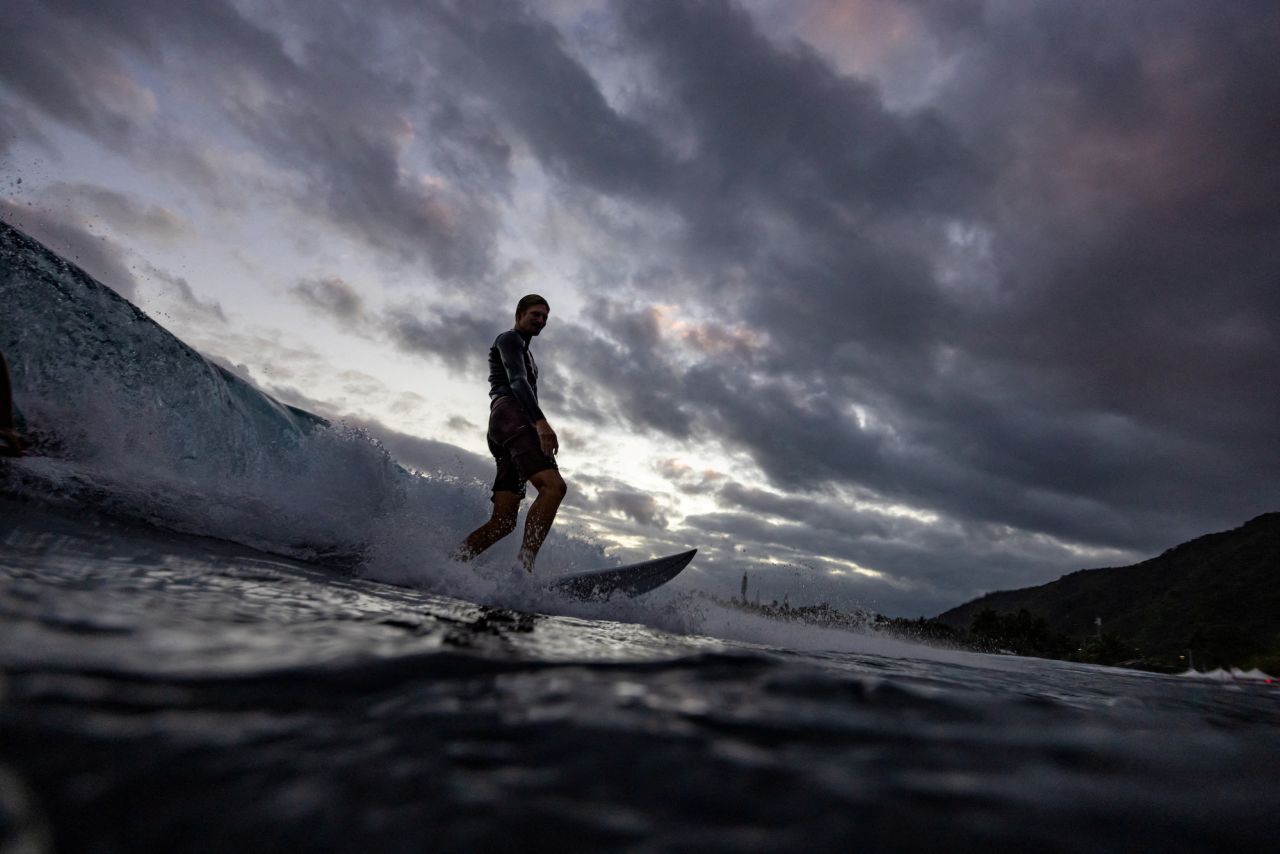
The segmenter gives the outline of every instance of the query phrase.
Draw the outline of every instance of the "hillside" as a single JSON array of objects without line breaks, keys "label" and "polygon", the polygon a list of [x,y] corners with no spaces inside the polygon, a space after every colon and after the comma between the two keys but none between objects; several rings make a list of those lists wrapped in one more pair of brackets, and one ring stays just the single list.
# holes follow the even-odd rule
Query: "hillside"
[{"label": "hillside", "polygon": [[1097,618],[1102,620],[1102,633],[1121,639],[1144,658],[1171,660],[1191,649],[1198,664],[1241,665],[1280,657],[1280,513],[1266,513],[1233,530],[1203,536],[1168,550],[1155,558],[1127,567],[1081,570],[1042,586],[990,593],[939,615],[936,620],[958,630],[968,630],[985,610],[1006,614],[1025,609],[1032,617],[1042,619],[1051,631],[1077,640],[1098,635]]}]

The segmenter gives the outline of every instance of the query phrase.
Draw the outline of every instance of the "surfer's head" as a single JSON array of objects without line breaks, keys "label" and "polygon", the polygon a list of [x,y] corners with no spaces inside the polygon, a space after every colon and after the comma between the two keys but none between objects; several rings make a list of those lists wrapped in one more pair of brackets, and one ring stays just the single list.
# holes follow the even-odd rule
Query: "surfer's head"
[{"label": "surfer's head", "polygon": [[515,317],[517,330],[530,335],[538,335],[547,322],[549,315],[549,305],[543,297],[537,294],[530,294],[521,298],[517,304]]}]

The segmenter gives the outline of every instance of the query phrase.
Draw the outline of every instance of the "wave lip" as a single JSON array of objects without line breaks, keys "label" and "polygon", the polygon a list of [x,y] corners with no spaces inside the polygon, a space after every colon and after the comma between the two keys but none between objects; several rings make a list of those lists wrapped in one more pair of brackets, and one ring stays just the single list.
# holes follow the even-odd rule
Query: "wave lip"
[{"label": "wave lip", "polygon": [[310,413],[281,404],[200,355],[122,297],[12,227],[0,221],[0,299],[6,307],[6,323],[0,326],[0,347],[10,360],[17,403],[32,428],[55,432],[57,441],[79,455],[117,453],[118,458],[145,457],[194,475],[213,470],[245,471],[325,422]]}]

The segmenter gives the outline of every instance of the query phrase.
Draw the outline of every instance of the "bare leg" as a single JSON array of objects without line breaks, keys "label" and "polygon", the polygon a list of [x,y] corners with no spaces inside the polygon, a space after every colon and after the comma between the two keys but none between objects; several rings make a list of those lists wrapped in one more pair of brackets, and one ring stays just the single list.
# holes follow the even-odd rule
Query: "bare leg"
[{"label": "bare leg", "polygon": [[515,527],[521,498],[519,493],[500,491],[493,494],[493,511],[490,519],[470,534],[463,543],[454,551],[452,556],[455,560],[468,561],[473,559],[513,531]]},{"label": "bare leg", "polygon": [[559,506],[566,494],[568,488],[557,469],[547,469],[533,475],[530,480],[539,493],[528,511],[522,545],[516,564],[531,573],[538,553],[553,523]]}]

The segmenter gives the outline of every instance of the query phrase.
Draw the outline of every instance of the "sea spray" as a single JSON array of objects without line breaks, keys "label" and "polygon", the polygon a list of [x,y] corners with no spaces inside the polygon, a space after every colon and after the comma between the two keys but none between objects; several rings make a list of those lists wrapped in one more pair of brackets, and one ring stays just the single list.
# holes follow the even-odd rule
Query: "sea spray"
[{"label": "sea spray", "polygon": [[[186,345],[118,294],[10,226],[0,223],[0,300],[6,307],[0,346],[12,362],[15,392],[42,455],[18,463],[5,475],[11,484],[20,480],[28,496],[81,500],[114,514],[305,558],[335,560],[375,576],[407,583],[438,583],[462,593],[469,589],[470,571],[463,573],[446,557],[466,533],[489,514],[486,487],[438,473],[405,471],[365,430],[332,423],[277,401]],[[553,530],[543,561],[570,569],[607,565],[599,545],[574,541]]]},{"label": "sea spray", "polygon": [[[338,565],[368,578],[411,586],[485,605],[645,624],[681,633],[699,632],[704,615],[716,607],[678,585],[632,600],[576,603],[546,590],[542,583],[558,574],[615,565],[602,543],[560,521],[547,538],[534,579],[510,572],[519,533],[468,565],[449,559],[453,550],[490,512],[488,484],[435,472],[412,472],[401,467],[369,433],[281,404],[176,338],[123,298],[16,230],[0,223],[0,298],[9,310],[0,331],[0,346],[13,362],[15,393],[45,455],[14,462],[1,473],[8,491],[185,532],[224,539],[281,554]],[[735,617],[719,620],[719,630],[732,637]]]}]

